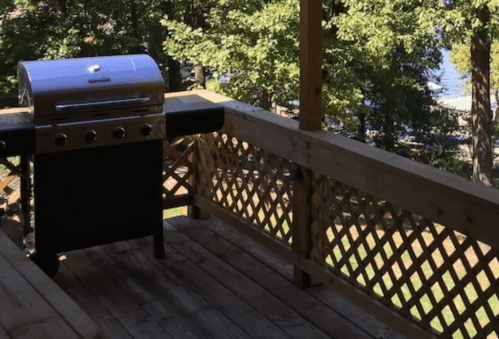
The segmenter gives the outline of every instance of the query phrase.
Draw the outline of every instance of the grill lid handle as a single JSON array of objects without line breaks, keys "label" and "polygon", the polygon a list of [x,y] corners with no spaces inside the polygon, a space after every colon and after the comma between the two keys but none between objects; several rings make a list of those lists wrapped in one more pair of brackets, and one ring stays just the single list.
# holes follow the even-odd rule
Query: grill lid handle
[{"label": "grill lid handle", "polygon": [[55,108],[57,111],[62,112],[78,110],[102,108],[107,108],[111,106],[117,106],[135,104],[144,104],[150,101],[150,97],[143,97],[139,98],[125,99],[103,101],[89,102],[70,104],[55,105]]}]

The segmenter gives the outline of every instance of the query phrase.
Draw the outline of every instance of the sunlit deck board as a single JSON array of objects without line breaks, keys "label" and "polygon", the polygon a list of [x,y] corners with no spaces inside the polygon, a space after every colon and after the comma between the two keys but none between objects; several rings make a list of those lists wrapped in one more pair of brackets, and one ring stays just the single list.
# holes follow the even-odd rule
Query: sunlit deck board
[{"label": "sunlit deck board", "polygon": [[[359,313],[337,302],[342,298],[325,293],[323,299],[319,289],[304,291],[297,288],[291,283],[292,268],[261,247],[214,218],[203,221],[198,221],[183,217],[165,221],[165,239],[166,259],[156,260],[152,254],[152,239],[147,238],[65,253],[67,258],[54,279],[83,309],[87,311],[111,338],[360,338],[399,338],[389,333],[389,329],[374,322],[370,316]],[[357,319],[357,314],[362,326],[353,324],[348,318]],[[333,307],[340,304],[340,311],[349,314],[343,316]]]},{"label": "sunlit deck board", "polygon": [[0,338],[87,338],[96,339],[105,337],[100,329],[91,318],[33,263],[25,257],[23,252],[0,230]]},{"label": "sunlit deck board", "polygon": [[[390,328],[377,320],[372,316],[357,307],[326,286],[317,286],[303,291],[317,299],[312,301],[307,295],[305,299],[312,303],[319,301],[324,305],[318,307],[321,314],[311,320],[319,324],[325,322],[321,326],[325,327],[332,326],[327,333],[333,333],[332,337],[342,338],[339,334],[344,333],[337,329],[339,324],[348,328],[352,327],[358,328],[376,338],[393,339],[404,339],[405,337],[393,332]],[[270,251],[264,247],[251,241],[244,235],[234,230],[216,219],[212,218],[202,222],[204,228],[208,229],[219,237],[224,239],[224,243],[237,247],[241,251],[267,266],[271,270],[283,277],[288,281],[292,281],[293,277],[293,266],[285,261],[276,256]],[[298,308],[310,317],[309,308]],[[346,322],[338,319],[337,314],[341,317],[345,318]],[[292,285],[290,290],[304,292],[296,289]],[[345,337],[350,337],[347,332]],[[287,302],[291,303],[293,299]],[[271,282],[268,286],[272,286]],[[203,230],[198,229],[199,232]]]}]

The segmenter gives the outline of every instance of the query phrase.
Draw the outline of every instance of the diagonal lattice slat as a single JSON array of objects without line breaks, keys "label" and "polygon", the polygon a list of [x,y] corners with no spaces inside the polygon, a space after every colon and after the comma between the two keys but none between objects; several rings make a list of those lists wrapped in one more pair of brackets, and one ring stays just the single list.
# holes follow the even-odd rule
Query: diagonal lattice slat
[{"label": "diagonal lattice slat", "polygon": [[204,196],[247,221],[251,224],[289,246],[291,238],[291,201],[290,174],[295,166],[288,161],[280,158],[260,148],[256,147],[225,134],[215,133],[201,136],[199,143],[199,162],[198,166],[200,173],[199,191]]},{"label": "diagonal lattice slat", "polygon": [[12,204],[18,201],[21,195],[20,188],[20,179],[19,179],[21,170],[19,157],[12,157],[10,158],[0,158],[0,207],[7,208],[9,204]]},{"label": "diagonal lattice slat", "polygon": [[176,197],[192,194],[192,187],[189,180],[193,174],[192,156],[194,147],[194,137],[181,137],[173,140],[171,142],[165,141],[164,148],[163,195],[164,200],[167,200]]},{"label": "diagonal lattice slat", "polygon": [[388,202],[382,201],[324,176],[315,173],[312,183],[312,214],[315,233],[311,236],[313,244],[312,256],[313,260],[398,312],[430,331],[436,331],[441,338],[497,338],[499,334],[499,252],[465,235],[399,208]]}]

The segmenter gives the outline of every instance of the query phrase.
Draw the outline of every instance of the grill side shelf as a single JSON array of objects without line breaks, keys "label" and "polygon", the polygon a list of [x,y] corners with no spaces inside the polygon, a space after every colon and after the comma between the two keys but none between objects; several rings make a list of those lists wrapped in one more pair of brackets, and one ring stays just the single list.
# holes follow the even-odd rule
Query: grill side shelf
[{"label": "grill side shelf", "polygon": [[180,136],[214,132],[219,130],[223,127],[225,120],[224,107],[213,103],[197,95],[189,95],[191,96],[166,98],[164,104],[163,109],[165,113],[166,125],[166,133],[167,137],[175,137]]},{"label": "grill side shelf", "polygon": [[0,157],[5,157],[34,154],[35,149],[35,127],[33,121],[33,115],[29,113],[13,113],[11,114],[4,114],[0,115]]}]

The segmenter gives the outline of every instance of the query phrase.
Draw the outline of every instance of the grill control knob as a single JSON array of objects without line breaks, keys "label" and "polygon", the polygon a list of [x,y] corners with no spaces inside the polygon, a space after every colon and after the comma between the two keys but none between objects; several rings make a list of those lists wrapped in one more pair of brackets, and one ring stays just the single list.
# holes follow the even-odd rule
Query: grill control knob
[{"label": "grill control knob", "polygon": [[145,124],[145,125],[141,127],[141,132],[143,136],[150,136],[152,133],[153,129],[152,125],[148,124]]},{"label": "grill control knob", "polygon": [[59,146],[62,146],[67,143],[68,137],[64,133],[60,133],[56,135],[55,135],[54,139],[54,143]]},{"label": "grill control knob", "polygon": [[89,130],[84,133],[84,138],[89,144],[97,139],[97,132],[93,130]]},{"label": "grill control knob", "polygon": [[114,138],[119,139],[121,139],[125,137],[125,129],[122,127],[117,127],[113,132],[113,134]]},{"label": "grill control knob", "polygon": [[4,152],[5,151],[7,147],[5,142],[1,140],[0,141],[0,153]]}]

